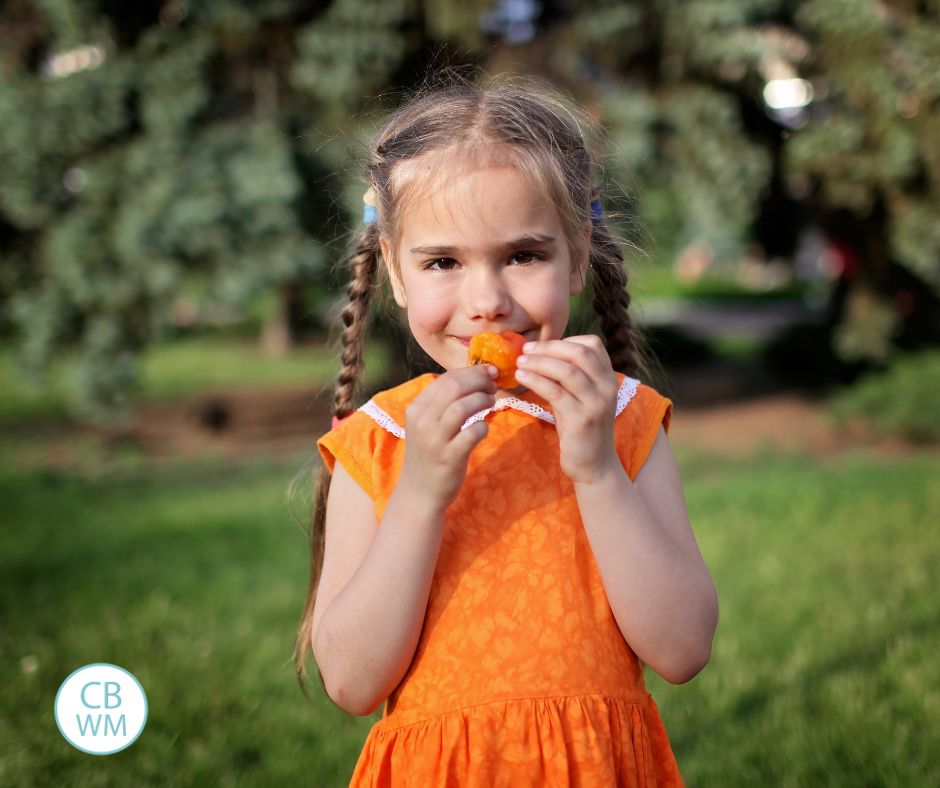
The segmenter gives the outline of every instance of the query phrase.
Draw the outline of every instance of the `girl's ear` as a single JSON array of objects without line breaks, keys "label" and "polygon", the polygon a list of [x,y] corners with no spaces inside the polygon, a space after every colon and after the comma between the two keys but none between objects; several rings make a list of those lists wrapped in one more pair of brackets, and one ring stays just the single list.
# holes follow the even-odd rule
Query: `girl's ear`
[{"label": "girl's ear", "polygon": [[579,251],[578,257],[572,260],[570,279],[570,295],[576,295],[584,291],[590,263],[590,257],[592,226],[590,222],[585,225],[584,238],[584,242]]},{"label": "girl's ear", "polygon": [[403,284],[394,264],[392,256],[391,245],[383,235],[380,239],[380,246],[382,257],[392,288],[394,297],[397,304],[403,309],[407,307],[407,301]]}]

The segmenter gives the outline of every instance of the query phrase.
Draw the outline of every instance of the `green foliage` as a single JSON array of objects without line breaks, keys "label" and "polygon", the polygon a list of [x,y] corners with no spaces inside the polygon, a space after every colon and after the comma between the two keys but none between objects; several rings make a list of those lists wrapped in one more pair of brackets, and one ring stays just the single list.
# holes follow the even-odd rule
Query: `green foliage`
[{"label": "green foliage", "polygon": [[930,350],[900,356],[883,371],[869,374],[834,397],[830,405],[830,412],[837,423],[843,424],[854,418],[861,418],[883,434],[894,434],[918,442],[940,442],[940,410],[936,407],[937,393],[940,389],[940,351]]},{"label": "green foliage", "polygon": [[212,58],[218,56],[218,44],[208,33],[200,31],[189,37],[174,31],[157,29],[146,32],[139,45],[139,55],[147,67],[141,69],[138,85],[141,123],[150,132],[156,135],[170,137],[195,121],[199,113],[206,110],[211,100],[211,85],[208,79]]},{"label": "green foliage", "polygon": [[[803,0],[794,4],[773,0],[711,0],[707,2],[610,2],[587,3],[574,12],[568,27],[560,25],[552,32],[554,46],[566,52],[554,59],[553,73],[598,104],[609,131],[612,154],[607,166],[614,179],[626,185],[661,255],[671,255],[691,240],[708,241],[720,259],[736,257],[752,231],[756,212],[774,174],[784,183],[801,184],[796,193],[816,198],[806,208],[812,211],[847,209],[869,228],[884,248],[868,248],[861,263],[875,268],[882,255],[892,255],[940,290],[940,81],[940,22],[935,7],[903,3],[873,3],[868,0]],[[812,83],[815,97],[805,116],[791,127],[770,119],[762,94],[768,80],[800,77]]]},{"label": "green foliage", "polygon": [[[0,252],[3,321],[18,333],[25,372],[42,381],[55,357],[67,352],[74,364],[70,394],[71,408],[93,422],[126,422],[139,381],[135,358],[148,343],[169,333],[174,300],[197,279],[208,299],[243,314],[258,293],[301,282],[324,287],[329,280],[332,205],[321,197],[314,152],[301,146],[300,124],[350,106],[364,93],[383,84],[407,51],[400,29],[407,12],[406,4],[337,2],[315,17],[301,3],[284,0],[247,5],[221,0],[178,7],[169,4],[151,18],[109,12],[77,1],[48,0],[31,8],[32,26],[16,25],[17,17],[0,15],[0,34],[14,39],[19,58],[5,60],[9,78],[0,81],[0,172],[0,227],[11,240]],[[28,52],[39,52],[42,73]]]},{"label": "green foliage", "polygon": [[[940,222],[937,217],[940,213],[940,200],[931,200],[925,197],[912,197],[898,202],[892,217],[891,240],[894,253],[914,271],[936,288],[940,288]],[[935,130],[940,135],[940,123]]]},{"label": "green foliage", "polygon": [[[770,13],[774,2],[639,3],[593,3],[575,13],[569,33],[558,31],[559,45],[579,51],[580,57],[559,58],[561,78],[586,84],[588,93],[597,103],[608,132],[608,153],[604,160],[609,178],[627,191],[648,235],[633,227],[631,235],[642,246],[656,246],[658,256],[669,258],[692,240],[708,241],[720,259],[734,259],[742,251],[771,175],[771,156],[760,142],[751,138],[742,121],[739,93],[720,74],[730,61],[745,69],[772,48],[752,31],[754,18]],[[601,77],[585,72],[584,62],[592,64]]]},{"label": "green foliage", "polygon": [[829,206],[847,208],[863,218],[872,216],[874,205],[881,204],[887,213],[888,251],[938,289],[940,284],[940,163],[940,20],[936,8],[903,3],[876,4],[863,0],[813,0],[799,4],[795,17],[798,30],[813,43],[814,58],[806,64],[802,74],[812,81],[820,95],[821,108],[814,121],[794,135],[785,148],[786,166],[792,174],[810,176],[818,181],[823,199]]},{"label": "green foliage", "polygon": [[364,97],[383,83],[405,57],[406,45],[399,29],[409,16],[409,4],[403,0],[336,0],[323,16],[297,32],[298,58],[293,68],[297,86],[314,96],[322,106],[333,110],[357,108]]},{"label": "green foliage", "polygon": [[[770,176],[770,161],[766,150],[748,141],[740,120],[739,112],[732,97],[702,86],[690,85],[668,92],[661,98],[660,119],[669,129],[662,144],[669,162],[672,193],[682,203],[686,224],[686,242],[704,238],[711,242],[720,257],[732,257],[740,252],[740,245],[757,214],[758,201],[754,198],[761,193]],[[729,166],[728,153],[735,150],[733,166]]]}]

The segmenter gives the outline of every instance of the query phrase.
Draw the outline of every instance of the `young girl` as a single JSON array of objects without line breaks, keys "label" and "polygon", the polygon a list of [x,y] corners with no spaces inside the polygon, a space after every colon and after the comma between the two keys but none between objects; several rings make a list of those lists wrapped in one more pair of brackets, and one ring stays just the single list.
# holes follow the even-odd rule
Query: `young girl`
[{"label": "young girl", "polygon": [[[325,464],[315,509],[310,586],[294,655],[302,688],[305,658],[312,647],[325,690],[338,706],[355,715],[370,715],[385,700],[384,716],[373,726],[352,776],[352,785],[476,786],[679,785],[682,781],[657,709],[643,682],[643,663],[672,683],[687,682],[708,662],[717,616],[716,594],[690,527],[676,463],[666,438],[673,403],[631,376],[643,370],[629,315],[624,263],[592,191],[595,164],[580,133],[579,120],[560,100],[532,90],[460,86],[428,91],[399,110],[379,134],[368,162],[368,203],[352,267],[333,429],[317,442]],[[362,340],[371,296],[380,273],[387,276],[417,344],[446,371],[414,378],[355,409],[353,392],[362,368]],[[515,331],[529,340],[519,361],[518,389],[497,390],[494,366],[466,366],[469,338],[479,332]],[[589,285],[605,336],[566,336],[570,297]]]}]

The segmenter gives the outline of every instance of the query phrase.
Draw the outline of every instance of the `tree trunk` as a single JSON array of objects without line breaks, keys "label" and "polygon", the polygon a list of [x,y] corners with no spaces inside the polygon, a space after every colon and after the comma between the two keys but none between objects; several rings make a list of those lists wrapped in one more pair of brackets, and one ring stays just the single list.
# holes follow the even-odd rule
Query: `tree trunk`
[{"label": "tree trunk", "polygon": [[299,319],[301,287],[295,282],[286,282],[278,287],[276,305],[274,311],[267,319],[262,327],[261,340],[262,349],[265,355],[279,357],[286,355],[294,345],[296,334],[296,329]]}]

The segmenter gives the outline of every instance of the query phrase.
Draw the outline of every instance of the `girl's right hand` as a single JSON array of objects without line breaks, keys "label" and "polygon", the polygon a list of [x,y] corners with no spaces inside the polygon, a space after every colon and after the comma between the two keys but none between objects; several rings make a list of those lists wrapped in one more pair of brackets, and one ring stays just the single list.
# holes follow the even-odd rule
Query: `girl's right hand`
[{"label": "girl's right hand", "polygon": [[496,385],[493,379],[499,374],[494,366],[481,364],[447,371],[430,384],[406,408],[406,446],[404,463],[399,483],[405,481],[411,488],[428,497],[431,503],[444,511],[457,496],[465,476],[470,452],[487,434],[488,426],[485,420],[478,421],[461,431],[461,426],[470,416],[495,404]]}]

